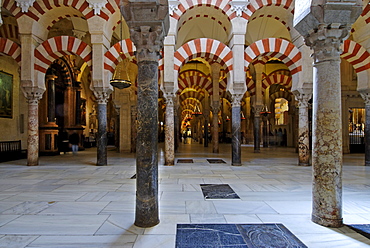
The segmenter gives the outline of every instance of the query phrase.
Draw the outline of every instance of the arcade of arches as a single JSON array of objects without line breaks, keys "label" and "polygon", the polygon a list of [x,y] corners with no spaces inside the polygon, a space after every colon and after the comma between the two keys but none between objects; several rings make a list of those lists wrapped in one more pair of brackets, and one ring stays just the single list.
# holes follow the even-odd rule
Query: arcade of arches
[{"label": "arcade of arches", "polygon": [[[27,165],[38,165],[38,155],[55,155],[68,150],[68,136],[77,131],[80,137],[80,149],[97,146],[97,165],[107,165],[106,144],[114,146],[121,152],[137,152],[137,156],[153,143],[165,142],[165,165],[174,165],[176,147],[182,143],[196,142],[210,148],[216,154],[219,150],[219,143],[230,143],[233,166],[243,165],[240,154],[242,144],[253,144],[256,154],[265,146],[288,146],[297,148],[297,165],[312,165],[315,177],[327,173],[340,174],[341,153],[365,151],[366,156],[364,164],[370,165],[370,142],[364,138],[370,137],[370,78],[370,9],[369,0],[325,1],[323,13],[316,15],[319,1],[311,1],[310,13],[305,15],[295,8],[294,1],[196,1],[168,1],[168,6],[153,5],[159,9],[163,7],[168,11],[158,29],[151,27],[145,30],[146,21],[131,20],[127,13],[135,8],[124,1],[120,12],[119,1],[2,0],[0,21],[0,115],[1,141],[22,140],[22,149],[28,150]],[[321,177],[315,184],[314,192],[320,200],[314,201],[313,221],[324,225],[340,226],[343,220],[337,210],[341,196],[340,182],[332,183]],[[131,87],[121,89],[112,87],[109,82],[119,69],[123,79],[131,81]],[[329,202],[320,198],[328,198],[323,185],[332,188],[335,196]],[[152,223],[141,223],[138,219],[137,225],[155,225],[155,218]],[[349,17],[338,20],[330,19],[340,15]],[[148,150],[150,157],[157,152]],[[159,69],[151,70],[153,65]]]}]

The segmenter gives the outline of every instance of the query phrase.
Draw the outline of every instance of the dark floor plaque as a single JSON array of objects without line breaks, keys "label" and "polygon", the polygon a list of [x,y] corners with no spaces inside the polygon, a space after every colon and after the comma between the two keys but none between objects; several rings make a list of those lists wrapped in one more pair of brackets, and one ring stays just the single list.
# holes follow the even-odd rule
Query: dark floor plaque
[{"label": "dark floor plaque", "polygon": [[349,227],[362,235],[370,239],[370,224],[351,224],[353,225],[348,225]]},{"label": "dark floor plaque", "polygon": [[228,184],[200,184],[203,194],[205,199],[240,199],[239,197],[234,191]]},{"label": "dark floor plaque", "polygon": [[206,160],[210,163],[226,163],[224,160],[220,159],[208,159]]},{"label": "dark floor plaque", "polygon": [[281,248],[308,248],[282,224],[177,224],[176,244],[176,248],[256,248],[264,248],[268,247]]},{"label": "dark floor plaque", "polygon": [[177,163],[193,163],[193,159],[179,159],[178,158]]}]

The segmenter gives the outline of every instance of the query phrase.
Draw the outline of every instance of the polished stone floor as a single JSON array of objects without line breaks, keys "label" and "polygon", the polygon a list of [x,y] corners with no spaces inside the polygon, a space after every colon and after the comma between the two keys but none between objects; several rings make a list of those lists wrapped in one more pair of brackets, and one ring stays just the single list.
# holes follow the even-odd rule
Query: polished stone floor
[{"label": "polished stone floor", "polygon": [[[261,148],[261,153],[255,154],[251,146],[242,146],[242,166],[238,167],[231,166],[231,145],[221,145],[219,154],[212,154],[212,147],[205,148],[198,144],[182,144],[176,156],[177,159],[193,159],[193,163],[177,163],[173,167],[164,166],[162,147],[159,153],[159,176],[160,224],[152,228],[139,228],[134,226],[135,192],[135,179],[130,179],[135,173],[135,159],[133,154],[118,154],[111,147],[108,156],[108,166],[96,167],[96,150],[92,148],[80,152],[75,156],[70,153],[52,157],[40,157],[40,166],[27,168],[25,160],[0,163],[0,247],[13,248],[83,248],[175,248],[176,224],[218,223],[239,224],[281,223],[308,247],[316,248],[341,247],[370,247],[370,240],[346,226],[339,228],[326,228],[310,222],[311,204],[311,167],[297,167],[297,155],[292,148]],[[343,181],[343,215],[345,224],[370,224],[370,167],[363,166],[364,154],[350,154],[344,156]],[[228,184],[241,199],[205,200],[199,184]],[[211,163],[206,160],[211,158],[223,160],[227,163]]]}]

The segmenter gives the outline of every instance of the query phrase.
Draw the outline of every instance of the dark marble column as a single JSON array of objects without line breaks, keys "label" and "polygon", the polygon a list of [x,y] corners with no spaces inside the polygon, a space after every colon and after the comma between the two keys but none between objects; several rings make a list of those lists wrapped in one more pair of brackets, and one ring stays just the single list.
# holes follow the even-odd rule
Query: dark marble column
[{"label": "dark marble column", "polygon": [[107,129],[106,131],[107,123],[107,104],[110,93],[106,92],[98,92],[94,92],[97,99],[97,104],[98,102],[97,109],[98,126],[97,139],[97,166],[103,166],[107,165]]},{"label": "dark marble column", "polygon": [[47,99],[48,101],[48,122],[55,122],[55,78],[57,78],[57,76],[51,75],[47,75],[48,85]]},{"label": "dark marble column", "polygon": [[254,136],[254,153],[260,153],[260,117],[260,112],[262,108],[262,106],[255,106],[254,109],[254,124],[253,128]]},{"label": "dark marble column", "polygon": [[212,115],[213,113],[212,124],[213,127],[212,132],[212,137],[213,153],[219,153],[219,134],[218,117],[218,113],[220,109],[220,102],[218,101],[214,101],[211,107]]},{"label": "dark marble column", "polygon": [[365,136],[365,166],[370,166],[370,93],[369,93],[365,91],[360,92],[360,93],[365,103]]},{"label": "dark marble column", "polygon": [[268,116],[265,114],[263,114],[262,117],[263,126],[262,130],[263,134],[263,147],[266,148],[268,147],[269,140],[268,131]]},{"label": "dark marble column", "polygon": [[151,227],[159,224],[158,193],[158,106],[157,102],[158,96],[158,59],[159,49],[156,45],[161,38],[161,29],[157,26],[157,30],[153,30],[148,26],[143,26],[131,30],[131,36],[137,48],[138,70],[138,77],[137,134],[137,148],[136,167],[137,178],[136,181],[136,208],[135,225],[141,227]]},{"label": "dark marble column", "polygon": [[208,128],[209,118],[209,114],[207,110],[205,110],[204,117],[204,147],[208,147],[209,140],[208,135]]},{"label": "dark marble column", "polygon": [[240,106],[240,102],[241,96],[237,96],[239,97],[233,96],[232,105],[232,165],[235,166],[241,166],[241,131],[240,133],[241,123],[240,113],[241,109]]},{"label": "dark marble column", "polygon": [[137,110],[136,106],[131,106],[131,151],[132,153],[136,153],[137,139]]},{"label": "dark marble column", "polygon": [[28,103],[28,129],[27,152],[27,166],[37,166],[39,163],[39,120],[38,109],[39,111],[38,105],[44,91],[42,90],[36,91],[38,90],[32,91],[34,90],[28,91],[24,90],[25,95]]}]

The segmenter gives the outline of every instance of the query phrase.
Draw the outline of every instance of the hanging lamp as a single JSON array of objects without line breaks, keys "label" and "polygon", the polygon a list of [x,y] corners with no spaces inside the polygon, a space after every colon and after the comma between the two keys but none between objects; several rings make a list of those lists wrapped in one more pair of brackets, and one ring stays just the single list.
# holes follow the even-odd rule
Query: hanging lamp
[{"label": "hanging lamp", "polygon": [[[127,70],[125,70],[124,62],[122,60],[116,67],[114,74],[110,82],[111,85],[116,88],[121,89],[127,88],[131,86],[131,82]],[[122,39],[123,27],[123,20],[122,15],[121,13],[120,20],[120,50],[121,48],[120,54],[123,54],[122,47],[122,43],[123,37]]]}]

